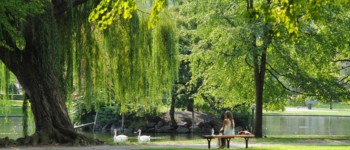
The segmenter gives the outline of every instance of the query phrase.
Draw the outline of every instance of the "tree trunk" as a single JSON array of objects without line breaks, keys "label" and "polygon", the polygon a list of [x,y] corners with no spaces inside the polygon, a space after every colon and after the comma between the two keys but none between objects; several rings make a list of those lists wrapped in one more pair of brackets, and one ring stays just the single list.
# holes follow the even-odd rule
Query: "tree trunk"
[{"label": "tree trunk", "polygon": [[258,137],[262,137],[262,114],[263,96],[263,90],[265,73],[266,61],[266,49],[261,53],[260,63],[258,63],[259,60],[257,52],[255,51],[253,55],[254,55],[254,74],[255,82],[256,100],[256,112],[255,131],[255,136]]},{"label": "tree trunk", "polygon": [[188,100],[187,109],[189,111],[194,111],[194,99],[193,98],[189,98]]},{"label": "tree trunk", "polygon": [[[255,97],[256,101],[255,130],[255,136],[261,138],[262,136],[262,123],[263,97],[264,83],[265,75],[266,63],[267,49],[271,42],[272,36],[271,38],[272,31],[268,24],[266,24],[266,30],[264,30],[265,35],[267,39],[260,51],[257,46],[256,43],[256,37],[257,36],[253,35],[253,42],[252,47],[254,48],[253,53],[254,72],[255,88],[255,93],[256,93]],[[247,0],[247,4],[248,12],[254,8],[253,4],[253,0]],[[268,0],[267,3],[269,4],[272,2]]]},{"label": "tree trunk", "polygon": [[175,113],[175,108],[176,96],[175,91],[177,90],[173,90],[171,100],[171,104],[169,113],[171,121],[171,126],[174,128],[178,127],[177,126],[176,120],[175,119],[175,115],[174,117]]},{"label": "tree trunk", "polygon": [[95,143],[94,141],[76,133],[69,118],[66,105],[64,101],[66,97],[65,91],[62,80],[60,80],[60,74],[56,74],[48,70],[46,73],[41,72],[43,66],[34,58],[41,58],[35,55],[35,50],[31,49],[32,44],[28,41],[26,50],[22,52],[18,50],[10,51],[2,49],[0,52],[3,55],[0,58],[5,64],[15,75],[29,97],[29,99],[35,122],[35,133],[28,139],[19,139],[20,143],[25,144],[30,144],[34,145],[41,144],[64,143],[69,143],[81,145],[85,145]]},{"label": "tree trunk", "polygon": [[[75,131],[69,118],[67,108],[65,103],[66,95],[63,79],[63,73],[58,73],[57,68],[47,68],[53,64],[45,64],[43,60],[43,53],[49,53],[45,48],[49,48],[50,42],[59,42],[57,41],[50,41],[44,46],[38,46],[39,43],[43,43],[38,37],[43,36],[36,33],[32,25],[28,23],[24,31],[24,35],[26,43],[25,48],[23,51],[16,48],[17,47],[12,41],[10,37],[5,35],[6,43],[15,49],[11,51],[0,46],[0,58],[10,71],[12,71],[28,96],[30,101],[35,123],[35,133],[31,136],[27,138],[17,140],[19,144],[31,145],[44,144],[51,144],[55,143],[64,144],[82,145],[101,144],[101,142],[86,137],[79,134]],[[55,30],[53,27],[51,30]]]}]

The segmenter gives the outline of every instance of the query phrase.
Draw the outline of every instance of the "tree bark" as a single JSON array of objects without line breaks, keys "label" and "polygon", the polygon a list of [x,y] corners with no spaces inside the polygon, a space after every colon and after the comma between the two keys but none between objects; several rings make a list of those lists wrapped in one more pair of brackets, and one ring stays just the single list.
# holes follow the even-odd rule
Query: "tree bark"
[{"label": "tree bark", "polygon": [[13,51],[3,50],[5,49],[0,50],[1,54],[0,58],[4,63],[8,69],[12,71],[29,97],[29,99],[34,117],[35,125],[35,133],[28,139],[24,140],[22,144],[29,144],[34,145],[41,144],[64,143],[69,143],[81,145],[92,144],[94,140],[91,140],[75,132],[72,124],[69,118],[66,105],[64,101],[66,97],[65,91],[63,83],[60,79],[61,74],[56,74],[48,70],[47,72],[42,72],[41,70],[42,65],[36,62],[41,61],[35,59],[41,57],[36,55],[38,50],[33,49],[32,44],[29,39],[27,41],[27,47],[23,52],[18,50]]},{"label": "tree bark", "polygon": [[176,120],[175,119],[175,115],[174,117],[175,113],[175,106],[176,102],[175,104],[176,100],[175,87],[173,89],[171,100],[171,104],[169,113],[171,121],[171,126],[174,128],[178,127],[177,126]]},{"label": "tree bark", "polygon": [[[255,114],[255,136],[261,138],[262,136],[262,123],[263,119],[262,115],[263,105],[263,97],[264,85],[265,73],[266,65],[267,49],[270,44],[271,40],[271,35],[272,31],[270,27],[269,29],[269,24],[266,24],[265,37],[266,39],[267,37],[267,41],[264,42],[264,46],[262,47],[260,51],[259,50],[256,44],[256,37],[257,36],[253,35],[253,41],[252,46],[254,50],[253,51],[253,59],[254,71],[255,91],[256,109]],[[248,12],[254,9],[253,0],[247,0],[247,4]],[[266,1],[269,3],[270,5],[270,1]]]},{"label": "tree bark", "polygon": [[188,100],[187,109],[189,111],[194,111],[194,99],[193,98],[189,98]]},{"label": "tree bark", "polygon": [[[46,68],[51,64],[42,64],[44,58],[41,53],[45,52],[44,46],[38,46],[39,40],[41,38],[33,38],[35,33],[33,33],[33,26],[27,23],[24,31],[24,35],[26,43],[26,48],[22,51],[17,49],[11,38],[5,35],[6,43],[14,49],[13,51],[8,50],[3,47],[0,47],[0,58],[9,70],[12,71],[28,96],[30,101],[35,123],[35,133],[30,137],[23,139],[19,138],[17,143],[27,145],[41,145],[58,143],[59,144],[85,145],[96,144],[102,144],[102,142],[91,139],[76,133],[70,120],[65,102],[66,96],[66,92],[63,80],[63,74],[58,73],[55,68]],[[49,41],[52,42],[59,42],[57,41]],[[35,35],[38,37],[42,35]]]},{"label": "tree bark", "polygon": [[255,86],[256,96],[255,94],[256,100],[256,109],[255,132],[255,136],[258,137],[262,137],[262,114],[263,96],[264,77],[265,75],[266,57],[266,50],[263,51],[261,55],[260,62],[261,63],[258,62],[259,60],[257,53],[255,49],[253,56],[254,62],[254,70]]}]

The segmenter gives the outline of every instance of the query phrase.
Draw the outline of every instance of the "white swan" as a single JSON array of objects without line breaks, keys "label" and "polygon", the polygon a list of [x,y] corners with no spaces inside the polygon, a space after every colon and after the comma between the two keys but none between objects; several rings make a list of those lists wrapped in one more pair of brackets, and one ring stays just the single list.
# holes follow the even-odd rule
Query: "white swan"
[{"label": "white swan", "polygon": [[117,137],[117,129],[114,129],[114,134],[115,132],[114,137],[114,141],[115,143],[120,142],[126,142],[128,139],[129,138],[125,135],[118,135]]},{"label": "white swan", "polygon": [[139,128],[138,133],[139,131],[138,140],[140,142],[150,142],[150,136],[146,136],[146,135],[141,136],[141,131]]}]

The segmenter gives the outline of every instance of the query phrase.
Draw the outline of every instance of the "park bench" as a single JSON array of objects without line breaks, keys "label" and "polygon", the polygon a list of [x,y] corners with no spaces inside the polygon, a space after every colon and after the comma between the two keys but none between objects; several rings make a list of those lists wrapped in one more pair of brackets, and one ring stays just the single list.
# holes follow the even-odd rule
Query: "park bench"
[{"label": "park bench", "polygon": [[227,147],[228,148],[230,148],[230,142],[231,138],[244,138],[245,140],[246,148],[248,148],[248,144],[249,138],[253,138],[256,136],[252,134],[243,134],[241,135],[203,135],[203,138],[206,138],[208,142],[208,149],[210,149],[211,141],[214,138],[222,138],[226,139]]}]

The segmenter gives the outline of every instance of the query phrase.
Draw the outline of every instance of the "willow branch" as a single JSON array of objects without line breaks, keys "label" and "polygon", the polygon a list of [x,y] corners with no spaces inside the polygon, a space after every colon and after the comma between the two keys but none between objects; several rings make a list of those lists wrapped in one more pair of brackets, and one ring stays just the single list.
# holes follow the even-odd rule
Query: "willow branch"
[{"label": "willow branch", "polygon": [[136,10],[145,14],[151,14],[147,12],[140,9],[138,9]]}]

